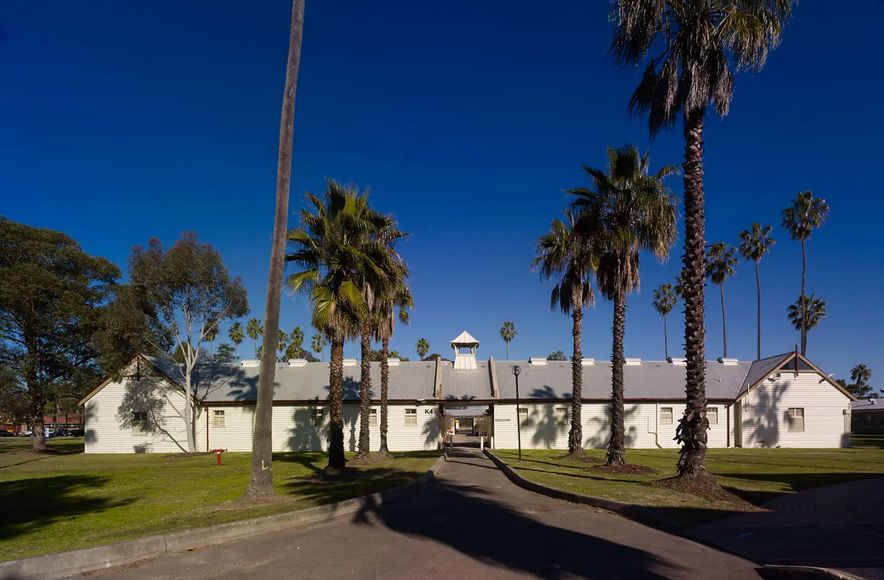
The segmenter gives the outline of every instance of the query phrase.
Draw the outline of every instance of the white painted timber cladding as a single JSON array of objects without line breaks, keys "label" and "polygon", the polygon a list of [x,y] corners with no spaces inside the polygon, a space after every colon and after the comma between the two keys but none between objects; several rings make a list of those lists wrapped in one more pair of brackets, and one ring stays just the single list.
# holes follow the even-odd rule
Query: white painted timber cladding
[{"label": "white painted timber cladding", "polygon": [[[625,442],[627,448],[677,448],[679,444],[674,440],[677,423],[684,410],[684,404],[680,402],[667,403],[625,403]],[[521,436],[523,449],[567,449],[570,420],[563,410],[570,412],[570,404],[566,402],[556,403],[531,403],[520,406],[527,411],[527,420],[523,422]],[[584,448],[603,448],[607,446],[610,433],[609,404],[601,403],[583,403],[581,413]],[[493,406],[494,422],[494,447],[500,449],[512,449],[517,447],[517,436],[515,420],[516,404],[497,404]],[[713,447],[725,447],[727,443],[727,418],[724,404],[711,404],[719,413],[718,424],[709,426],[709,445]],[[672,424],[659,424],[660,409],[664,407],[672,407]]]},{"label": "white painted timber cladding", "polygon": [[[849,421],[845,421],[845,413],[849,413],[849,398],[814,372],[801,372],[796,379],[795,372],[784,370],[774,383],[766,380],[742,397],[743,406],[742,447],[790,447],[821,448],[844,447],[849,445]],[[804,408],[804,432],[790,432],[786,414],[789,408]]]},{"label": "white painted timber cladding", "polygon": [[[168,435],[159,432],[151,433],[141,433],[122,428],[117,414],[126,392],[126,384],[112,381],[85,403],[85,420],[86,424],[85,453],[166,453],[179,452],[183,449],[187,449],[186,434],[184,422],[168,402],[160,413],[164,423],[163,427]],[[196,446],[198,451],[204,450],[205,438],[205,414],[200,414],[197,420],[196,435]],[[174,406],[183,411],[184,405],[184,394],[173,393],[169,395]],[[175,445],[175,440],[182,446]],[[200,408],[194,411],[200,413]]]},{"label": "white painted timber cladding", "polygon": [[[273,408],[272,438],[274,451],[323,451],[327,449],[328,428],[330,418],[327,403],[306,406],[278,405]],[[393,451],[433,450],[439,448],[438,413],[434,405],[408,405],[390,404],[388,408],[388,448]],[[209,408],[210,423],[209,438],[211,448],[222,448],[232,451],[251,451],[254,414],[254,406],[216,406]],[[344,445],[346,451],[356,451],[359,437],[359,409],[358,404],[344,404]],[[370,445],[373,452],[380,448],[380,405],[375,405],[377,424],[370,427]],[[211,420],[213,410],[225,410],[225,427],[214,427]],[[405,425],[406,408],[416,410],[417,425]],[[323,409],[322,424],[314,423],[314,409]]]}]

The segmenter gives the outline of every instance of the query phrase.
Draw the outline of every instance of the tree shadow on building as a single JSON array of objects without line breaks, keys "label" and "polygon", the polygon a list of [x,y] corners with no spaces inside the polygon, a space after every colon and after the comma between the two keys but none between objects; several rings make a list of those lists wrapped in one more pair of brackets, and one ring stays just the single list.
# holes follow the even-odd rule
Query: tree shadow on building
[{"label": "tree shadow on building", "polygon": [[[558,442],[559,437],[568,432],[570,426],[568,415],[570,411],[570,401],[562,401],[555,403],[547,403],[534,406],[531,412],[529,412],[526,421],[521,425],[534,429],[531,441],[534,447],[551,449],[559,447]],[[551,386],[545,386],[541,388],[534,388],[529,394],[528,404],[535,404],[534,398],[549,401],[559,397]]]},{"label": "tree shadow on building", "polygon": [[[584,447],[595,448],[606,448],[610,439],[611,417],[611,407],[609,403],[602,417],[593,416],[588,423],[594,427],[595,433],[585,438]],[[624,414],[625,434],[624,439],[626,449],[633,448],[637,439],[638,433],[636,425],[629,425],[630,418],[639,411],[639,405],[631,405],[626,404],[624,407]]]},{"label": "tree shadow on building", "polygon": [[[743,405],[742,413],[743,417],[743,445],[747,447],[777,447],[780,443],[780,422],[781,416],[786,424],[789,418],[785,416],[789,410],[780,408],[780,402],[788,386],[783,384],[762,387],[752,391],[756,401],[750,406]],[[751,418],[746,418],[747,410],[751,410]]]}]

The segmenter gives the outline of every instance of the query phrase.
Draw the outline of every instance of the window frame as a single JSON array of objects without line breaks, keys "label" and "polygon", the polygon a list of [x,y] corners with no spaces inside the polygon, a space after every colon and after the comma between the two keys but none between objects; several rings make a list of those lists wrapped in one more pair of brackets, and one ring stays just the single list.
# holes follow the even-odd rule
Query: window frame
[{"label": "window frame", "polygon": [[[674,422],[674,407],[670,406],[665,407],[660,407],[659,417],[660,425],[672,425]],[[668,420],[664,420],[664,413],[668,412]]]},{"label": "window frame", "polygon": [[[712,407],[707,407],[706,412],[707,420],[710,425],[718,425],[720,417],[719,416],[719,409],[716,405]],[[715,420],[714,422],[709,419],[710,415],[710,411],[714,413]]]},{"label": "window frame", "polygon": [[315,426],[323,426],[325,419],[325,409],[322,407],[312,407],[312,424]]},{"label": "window frame", "polygon": [[379,422],[378,413],[376,408],[371,408],[369,412],[369,426],[374,427],[378,426]]},{"label": "window frame", "polygon": [[[147,436],[148,433],[145,427],[149,420],[149,413],[146,411],[132,411],[133,416],[131,426],[132,435]],[[139,415],[143,415],[143,419],[139,419]]]},{"label": "window frame", "polygon": [[212,428],[226,428],[226,413],[224,409],[212,409]]},{"label": "window frame", "polygon": [[[788,408],[786,413],[787,419],[787,432],[806,432],[806,417],[805,408],[793,407],[795,408]],[[800,419],[800,429],[796,427],[796,419]],[[793,411],[800,411],[800,417],[799,417],[797,413],[793,413]]]},{"label": "window frame", "polygon": [[417,408],[404,408],[404,426],[417,426]]}]

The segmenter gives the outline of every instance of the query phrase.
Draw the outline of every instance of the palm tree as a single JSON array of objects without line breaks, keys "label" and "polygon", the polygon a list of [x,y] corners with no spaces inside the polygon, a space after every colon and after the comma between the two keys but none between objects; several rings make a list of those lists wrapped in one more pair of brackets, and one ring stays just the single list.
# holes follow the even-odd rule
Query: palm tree
[{"label": "palm tree", "polygon": [[298,326],[296,326],[289,335],[290,343],[289,349],[295,356],[289,358],[303,358],[303,342],[305,337],[302,329]]},{"label": "palm tree", "polygon": [[517,333],[514,323],[506,320],[503,324],[499,332],[501,337],[505,341],[506,355],[507,360],[509,360],[508,348],[509,344],[515,337]]},{"label": "palm tree", "polygon": [[[394,248],[396,242],[407,234],[398,230],[392,217],[379,214],[370,209],[366,203],[364,218],[373,224],[374,231],[366,241],[373,245],[365,247],[371,254],[374,267],[364,269],[358,272],[359,280],[366,309],[360,325],[361,364],[360,387],[360,427],[356,460],[367,460],[370,454],[371,366],[371,342],[373,337],[381,337],[380,325],[388,322],[392,313],[391,309],[385,308],[399,290],[408,272],[403,273],[404,265],[400,257]],[[388,365],[385,358],[389,354],[382,354],[382,368]],[[383,408],[383,414],[386,415],[387,409]]]},{"label": "palm tree", "polygon": [[658,313],[662,315],[664,326],[664,346],[665,358],[669,360],[668,343],[667,316],[677,303],[678,297],[675,287],[670,283],[663,283],[654,290],[653,297],[653,304]]},{"label": "palm tree", "polygon": [[312,325],[327,337],[331,346],[329,407],[330,411],[329,441],[327,474],[339,474],[345,467],[343,421],[343,348],[346,340],[360,336],[363,322],[368,313],[363,286],[363,272],[380,269],[379,258],[387,249],[373,237],[377,233],[378,219],[384,222],[387,218],[369,209],[366,195],[359,194],[355,187],[342,185],[330,179],[322,199],[311,194],[306,195],[309,208],[301,211],[299,228],[290,231],[287,236],[292,250],[285,259],[297,267],[297,271],[288,277],[287,284],[292,291],[308,292],[313,307]]},{"label": "palm tree", "polygon": [[872,395],[873,389],[869,383],[871,379],[872,373],[871,369],[866,363],[860,363],[853,367],[850,372],[850,377],[853,382],[845,386],[852,394],[858,398],[864,398]]},{"label": "palm tree", "polygon": [[321,361],[321,356],[326,344],[326,340],[322,334],[314,334],[312,338],[311,345],[311,350],[316,353]]},{"label": "palm tree", "polygon": [[[802,253],[801,287],[799,300],[800,304],[810,305],[809,301],[800,300],[806,296],[806,244],[814,230],[822,226],[828,217],[829,213],[829,207],[825,199],[814,197],[812,192],[808,190],[798,194],[791,206],[782,211],[782,224],[790,233],[792,239],[800,242]],[[808,326],[804,325],[799,328],[801,344],[801,354],[806,356],[806,347]],[[811,317],[802,315],[798,318],[804,322],[808,322]]]},{"label": "palm tree", "polygon": [[[802,350],[806,352],[807,340],[807,333],[818,325],[827,314],[825,301],[811,293],[810,295],[801,297],[793,304],[788,307],[787,314],[789,320],[798,331],[804,331],[804,335],[802,345]],[[806,354],[802,351],[802,355]]]},{"label": "palm tree", "polygon": [[591,239],[575,232],[575,216],[571,210],[565,212],[566,221],[556,219],[552,221],[550,231],[537,241],[537,255],[532,264],[539,268],[542,279],[556,278],[557,282],[551,291],[550,304],[553,309],[558,308],[566,315],[571,314],[573,347],[571,360],[572,382],[570,425],[568,444],[569,455],[575,458],[583,454],[582,423],[582,370],[581,325],[584,306],[592,306],[594,299],[590,277],[599,260]]},{"label": "palm tree", "polygon": [[661,261],[667,257],[676,235],[676,204],[664,182],[666,177],[676,172],[673,166],[664,166],[654,174],[649,174],[649,156],[641,155],[635,145],[618,149],[608,148],[608,171],[584,167],[593,187],[568,190],[576,197],[571,206],[578,214],[577,228],[586,238],[595,240],[600,248],[596,276],[598,288],[602,295],[614,302],[612,349],[612,389],[611,434],[607,455],[607,464],[616,466],[625,465],[624,385],[623,370],[625,362],[623,350],[627,294],[638,288],[640,283],[639,251],[652,251]]},{"label": "palm tree", "polygon": [[285,332],[281,330],[278,330],[278,335],[277,350],[279,354],[279,360],[281,363],[283,355],[287,352],[288,348],[289,335]]},{"label": "palm tree", "polygon": [[682,117],[685,143],[684,178],[685,245],[683,259],[684,281],[686,374],[686,408],[677,431],[677,439],[682,445],[677,472],[681,477],[706,475],[705,458],[707,435],[704,338],[705,220],[703,176],[703,136],[705,116],[710,103],[721,117],[727,114],[733,93],[734,69],[762,70],[770,50],[779,43],[784,25],[792,13],[793,0],[618,0],[612,53],[624,64],[633,66],[641,63],[651,50],[659,51],[650,60],[629,104],[630,112],[647,115],[651,134],[675,124],[678,117]]},{"label": "palm tree", "polygon": [[251,318],[247,323],[246,332],[249,337],[253,340],[256,354],[256,358],[260,358],[257,353],[259,352],[259,348],[257,341],[263,334],[263,326],[261,321],[255,318]]},{"label": "palm tree", "polygon": [[[277,169],[275,214],[265,311],[264,352],[272,352],[279,327],[279,320],[291,176],[293,131],[297,82],[299,70],[304,11],[304,0],[293,0],[284,92],[280,124],[280,138]],[[246,494],[253,497],[273,496],[272,465],[272,423],[273,389],[275,378],[276,365],[271,356],[262,357],[257,392],[250,485]]]},{"label": "palm tree", "polygon": [[389,353],[389,343],[395,331],[396,318],[405,325],[409,320],[409,314],[408,309],[413,307],[413,299],[407,284],[408,271],[403,261],[399,261],[403,268],[396,271],[395,279],[385,292],[379,303],[377,333],[376,337],[381,343],[381,402],[380,425],[380,440],[379,455],[384,456],[389,455],[388,444],[388,422],[389,370],[388,360],[390,356],[398,356],[398,353]]},{"label": "palm tree", "polygon": [[770,235],[772,228],[768,225],[763,226],[758,223],[752,223],[751,230],[745,230],[740,234],[741,242],[739,248],[741,255],[747,260],[753,260],[755,267],[757,302],[757,339],[756,360],[761,360],[761,304],[760,261],[776,242]]},{"label": "palm tree", "polygon": [[244,338],[244,331],[241,323],[237,321],[230,326],[228,330],[228,336],[232,343],[237,347],[243,342]]},{"label": "palm tree", "polygon": [[419,358],[423,359],[430,350],[430,344],[426,338],[421,337],[416,344],[416,352]]},{"label": "palm tree", "polygon": [[736,254],[736,250],[723,242],[717,242],[710,245],[707,252],[707,257],[706,274],[709,279],[720,288],[721,309],[722,319],[723,351],[723,357],[728,358],[727,340],[724,284],[728,278],[735,274],[735,267],[738,261]]}]

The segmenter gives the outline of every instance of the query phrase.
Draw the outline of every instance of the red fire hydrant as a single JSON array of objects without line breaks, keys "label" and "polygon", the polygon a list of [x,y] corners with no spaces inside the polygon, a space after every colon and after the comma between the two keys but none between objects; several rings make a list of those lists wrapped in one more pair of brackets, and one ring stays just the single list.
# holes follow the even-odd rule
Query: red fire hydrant
[{"label": "red fire hydrant", "polygon": [[226,449],[213,449],[210,451],[216,454],[217,461],[217,465],[220,466],[222,465],[222,453],[226,451]]}]

